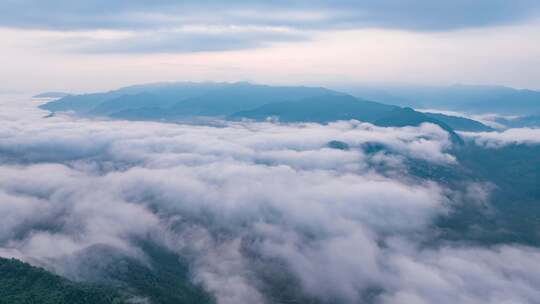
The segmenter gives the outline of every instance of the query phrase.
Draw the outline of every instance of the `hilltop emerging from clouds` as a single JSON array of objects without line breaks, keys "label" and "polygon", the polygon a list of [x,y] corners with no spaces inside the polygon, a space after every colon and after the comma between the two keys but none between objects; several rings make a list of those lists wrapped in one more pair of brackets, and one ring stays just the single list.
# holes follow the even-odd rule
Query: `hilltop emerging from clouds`
[{"label": "hilltop emerging from clouds", "polygon": [[142,85],[123,88],[109,92],[67,96],[40,106],[44,109],[54,112],[68,111],[82,116],[105,117],[134,120],[181,121],[185,122],[208,119],[220,119],[237,120],[241,119],[264,120],[272,119],[284,122],[311,122],[326,123],[334,121],[355,119],[383,126],[416,126],[425,122],[435,123],[455,136],[454,131],[488,131],[492,128],[471,119],[435,113],[423,113],[406,108],[369,101],[339,92],[317,87],[282,87],[248,84],[250,83],[163,83],[161,84]]}]

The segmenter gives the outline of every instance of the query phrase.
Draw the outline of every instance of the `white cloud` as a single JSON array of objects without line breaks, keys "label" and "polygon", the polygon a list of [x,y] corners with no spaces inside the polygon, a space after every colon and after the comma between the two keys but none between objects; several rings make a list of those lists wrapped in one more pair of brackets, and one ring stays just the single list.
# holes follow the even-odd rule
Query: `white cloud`
[{"label": "white cloud", "polygon": [[462,112],[445,110],[433,109],[415,109],[421,112],[438,113],[446,115],[466,118],[478,121],[485,125],[495,129],[504,129],[507,127],[496,120],[498,119],[505,119],[509,120],[514,119],[519,117],[517,116],[511,116],[491,113],[479,114],[470,114]]},{"label": "white cloud", "polygon": [[461,135],[472,140],[477,144],[489,148],[499,148],[504,146],[517,144],[532,145],[540,144],[540,129],[532,128],[513,128],[500,132],[460,132]]},{"label": "white cloud", "polygon": [[388,285],[396,284],[396,290],[382,296],[382,303],[468,303],[536,303],[540,297],[540,291],[535,287],[539,282],[540,277],[534,274],[539,267],[536,261],[540,256],[540,252],[536,249],[508,246],[499,246],[490,249],[470,248],[442,248],[438,250],[414,251],[409,255],[398,255],[390,257],[390,263],[396,272],[396,280]]},{"label": "white cloud", "polygon": [[[455,196],[448,194],[449,190],[433,182],[414,179],[408,175],[404,160],[415,159],[439,166],[455,166],[455,159],[445,151],[451,145],[445,132],[432,124],[403,128],[382,128],[354,121],[321,125],[317,124],[227,123],[212,127],[139,122],[81,120],[66,116],[47,118],[30,103],[4,103],[0,127],[0,215],[8,220],[0,222],[0,255],[16,257],[51,268],[64,275],[77,276],[78,257],[94,246],[105,245],[145,261],[144,253],[133,240],[146,239],[190,258],[193,280],[215,295],[220,303],[265,303],[266,296],[260,287],[262,282],[255,264],[277,259],[298,280],[303,294],[355,304],[369,288],[381,288],[379,299],[387,303],[440,303],[473,302],[496,303],[498,299],[527,303],[539,298],[534,288],[540,279],[538,271],[524,272],[540,255],[536,249],[508,246],[490,248],[444,246],[438,249],[420,247],[421,239],[434,233],[431,228],[434,218],[447,213]],[[338,139],[350,145],[350,150],[328,149],[327,142]],[[367,142],[384,146],[386,150],[371,155],[362,149]],[[382,163],[395,172],[389,174],[376,170],[373,165]]]}]

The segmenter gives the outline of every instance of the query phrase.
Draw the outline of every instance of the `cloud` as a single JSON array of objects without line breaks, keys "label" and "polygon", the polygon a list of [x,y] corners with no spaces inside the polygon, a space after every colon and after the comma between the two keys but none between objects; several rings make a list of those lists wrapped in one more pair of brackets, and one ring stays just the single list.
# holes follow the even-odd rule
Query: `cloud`
[{"label": "cloud", "polygon": [[[514,303],[535,303],[540,297],[540,292],[534,287],[539,281],[539,277],[531,274],[539,267],[534,261],[540,257],[540,251],[531,248],[507,246],[501,246],[490,249],[468,248],[442,248],[437,250],[413,251],[411,255],[392,256],[390,262],[396,271],[396,277],[399,281],[388,284],[396,284],[397,289],[382,296],[381,303]],[[408,279],[403,281],[404,276]]]},{"label": "cloud", "polygon": [[418,30],[441,30],[498,24],[519,20],[538,13],[539,6],[537,2],[532,0],[518,0],[511,3],[502,0],[490,1],[440,1],[416,0],[405,3],[396,0],[374,1],[274,1],[232,1],[225,3],[218,1],[206,1],[202,3],[195,1],[184,1],[180,3],[168,0],[152,1],[139,0],[135,1],[117,1],[113,2],[98,0],[79,2],[59,0],[45,2],[30,0],[28,1],[11,1],[2,3],[2,22],[4,26],[19,27],[66,29],[94,29],[168,27],[172,25],[199,24],[273,25],[299,27],[326,28],[345,27],[375,27],[400,28]]},{"label": "cloud", "polygon": [[510,145],[536,145],[540,144],[540,129],[530,128],[514,128],[499,132],[460,132],[464,137],[474,141],[478,145],[490,148],[498,148]]},{"label": "cloud", "polygon": [[437,113],[443,114],[445,115],[461,117],[470,119],[475,120],[483,124],[492,128],[502,130],[508,128],[497,120],[501,120],[499,119],[511,120],[519,117],[517,116],[513,116],[497,114],[492,113],[484,114],[470,114],[462,112],[456,111],[443,110],[433,109],[415,109],[420,112]]},{"label": "cloud", "polygon": [[183,28],[152,31],[146,30],[134,32],[118,32],[116,37],[101,37],[92,33],[83,36],[77,35],[73,37],[56,39],[55,45],[71,52],[84,53],[179,53],[224,51],[264,47],[277,42],[303,41],[309,39],[309,35],[288,29],[265,27],[204,27]]},{"label": "cloud", "polygon": [[[466,28],[493,26],[524,21],[537,16],[540,10],[539,2],[532,0],[519,0],[510,2],[502,0],[490,1],[486,0],[476,1],[441,1],[417,0],[404,2],[396,0],[374,1],[271,1],[229,1],[225,4],[221,1],[171,1],[167,0],[153,1],[108,1],[96,0],[77,2],[61,0],[46,1],[29,0],[25,1],[7,1],[0,4],[0,27],[47,30],[64,32],[109,30],[129,33],[130,39],[117,39],[85,41],[83,34],[74,41],[63,41],[69,43],[79,42],[86,46],[81,50],[108,53],[154,53],[216,51],[262,47],[277,41],[302,41],[312,36],[314,32],[342,29],[379,28],[419,31],[445,31]],[[222,33],[210,33],[198,31],[178,32],[193,27],[212,29],[221,29]],[[276,33],[270,30],[260,31],[264,29],[286,29],[295,33]],[[231,29],[241,29],[242,33],[230,33]]]},{"label": "cloud", "polygon": [[[433,166],[454,166],[456,161],[447,151],[451,146],[446,133],[433,124],[403,128],[381,128],[355,121],[341,122],[326,125],[312,124],[233,123],[217,122],[215,126],[180,125],[145,122],[83,120],[61,115],[42,119],[44,113],[27,103],[4,103],[0,127],[0,212],[6,220],[0,223],[0,255],[17,257],[76,279],[88,279],[81,264],[92,249],[102,245],[144,262],[148,258],[136,240],[143,239],[170,250],[189,261],[193,281],[200,284],[221,303],[265,303],[269,300],[264,272],[280,264],[286,278],[294,278],[300,294],[333,302],[356,303],[375,290],[375,300],[384,303],[457,303],[494,303],[503,300],[526,303],[538,298],[539,271],[533,271],[540,253],[535,249],[510,245],[490,248],[444,244],[437,248],[422,246],[422,241],[434,234],[433,220],[450,212],[457,196],[444,186],[410,176],[405,165],[407,159],[421,160]],[[350,150],[329,149],[327,143],[333,139],[348,143]],[[377,152],[368,151],[367,144],[385,148]],[[387,170],[377,169],[382,162]]]}]

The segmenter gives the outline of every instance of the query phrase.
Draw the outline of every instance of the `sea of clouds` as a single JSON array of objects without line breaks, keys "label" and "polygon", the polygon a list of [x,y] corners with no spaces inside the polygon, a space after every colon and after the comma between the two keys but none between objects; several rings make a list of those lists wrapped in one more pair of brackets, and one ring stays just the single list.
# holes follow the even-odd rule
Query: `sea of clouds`
[{"label": "sea of clouds", "polygon": [[466,138],[473,140],[477,145],[489,148],[500,148],[505,146],[518,144],[523,145],[536,145],[540,144],[540,129],[536,128],[514,128],[498,132],[461,132],[460,134]]},{"label": "sea of clouds", "polygon": [[[276,262],[298,281],[303,294],[323,300],[344,303],[360,303],[369,290],[377,290],[376,303],[532,303],[540,301],[540,253],[539,249],[509,244],[485,247],[461,243],[444,243],[429,247],[423,242],[437,234],[433,219],[449,214],[461,196],[442,185],[413,176],[407,170],[406,161],[413,159],[439,166],[455,166],[457,161],[451,154],[452,143],[445,132],[435,125],[425,124],[418,127],[383,128],[356,121],[338,122],[326,125],[237,122],[216,122],[212,125],[197,125],[98,120],[89,120],[62,115],[45,118],[47,113],[36,108],[37,102],[2,97],[0,120],[0,256],[17,258],[45,267],[69,278],[84,280],[86,275],[78,270],[79,257],[95,246],[106,246],[143,262],[147,256],[136,240],[148,240],[189,259],[192,280],[214,295],[220,304],[245,303],[268,303],[268,297],[262,290],[261,267],[272,267]],[[480,144],[491,147],[528,140],[527,134],[538,140],[538,134],[509,130],[502,133],[495,132],[466,134]],[[349,149],[332,149],[328,145],[332,141],[344,142]],[[385,147],[368,153],[366,146]],[[519,138],[506,132],[525,134]]]}]

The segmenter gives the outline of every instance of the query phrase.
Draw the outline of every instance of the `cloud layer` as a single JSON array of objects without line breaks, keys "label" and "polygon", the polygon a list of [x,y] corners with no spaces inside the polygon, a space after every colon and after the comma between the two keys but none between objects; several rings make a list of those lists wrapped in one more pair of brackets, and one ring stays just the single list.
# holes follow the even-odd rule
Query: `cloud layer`
[{"label": "cloud layer", "polygon": [[514,128],[499,132],[480,132],[476,133],[468,132],[461,132],[462,135],[474,141],[478,145],[490,148],[498,148],[509,145],[517,145],[521,144],[528,145],[535,145],[540,144],[540,129],[534,128]]},{"label": "cloud layer", "polygon": [[[81,34],[75,41],[67,39],[61,42],[77,51],[111,53],[162,53],[218,51],[261,47],[275,42],[304,40],[312,36],[313,32],[342,29],[379,28],[419,31],[440,31],[489,26],[519,22],[537,16],[540,6],[537,1],[529,0],[506,1],[502,0],[490,1],[439,1],[419,0],[403,2],[395,0],[373,1],[229,1],[225,4],[221,1],[171,1],[167,0],[153,1],[108,1],[96,0],[75,2],[59,0],[45,2],[32,0],[28,1],[4,1],[0,6],[0,26],[11,28],[48,30],[64,32],[79,31],[94,32],[90,41]],[[112,30],[118,35],[128,35],[128,38],[104,39],[95,31]]]},{"label": "cloud layer", "polygon": [[519,0],[510,2],[501,0],[489,1],[441,1],[417,0],[405,2],[395,0],[373,1],[271,1],[230,1],[225,4],[221,1],[184,1],[180,2],[167,0],[151,1],[142,0],[113,2],[98,0],[79,2],[56,0],[45,3],[35,0],[3,2],[1,9],[1,21],[4,26],[27,28],[82,29],[141,28],[174,26],[192,24],[248,25],[330,28],[376,27],[421,30],[443,30],[467,27],[494,25],[520,20],[535,15],[540,7],[535,0]]},{"label": "cloud layer", "polygon": [[[448,213],[455,202],[450,188],[411,176],[404,164],[407,159],[422,160],[432,165],[453,166],[456,161],[447,151],[451,144],[446,133],[434,125],[406,128],[381,128],[355,121],[325,125],[311,124],[285,125],[266,123],[236,123],[216,122],[213,127],[140,122],[80,120],[65,116],[42,118],[44,113],[25,103],[5,103],[0,126],[0,213],[5,220],[0,223],[0,255],[17,257],[52,269],[66,276],[77,277],[77,258],[94,246],[107,246],[144,261],[146,256],[135,240],[145,239],[191,259],[192,279],[217,297],[219,303],[264,303],[268,301],[261,273],[277,264],[298,281],[302,294],[330,302],[357,303],[373,292],[376,303],[532,303],[540,298],[537,288],[540,279],[537,262],[540,253],[537,249],[507,245],[490,248],[449,244],[434,248],[421,246],[422,241],[434,234],[433,219]],[[332,139],[346,144],[350,149],[340,150],[327,147]]]}]

